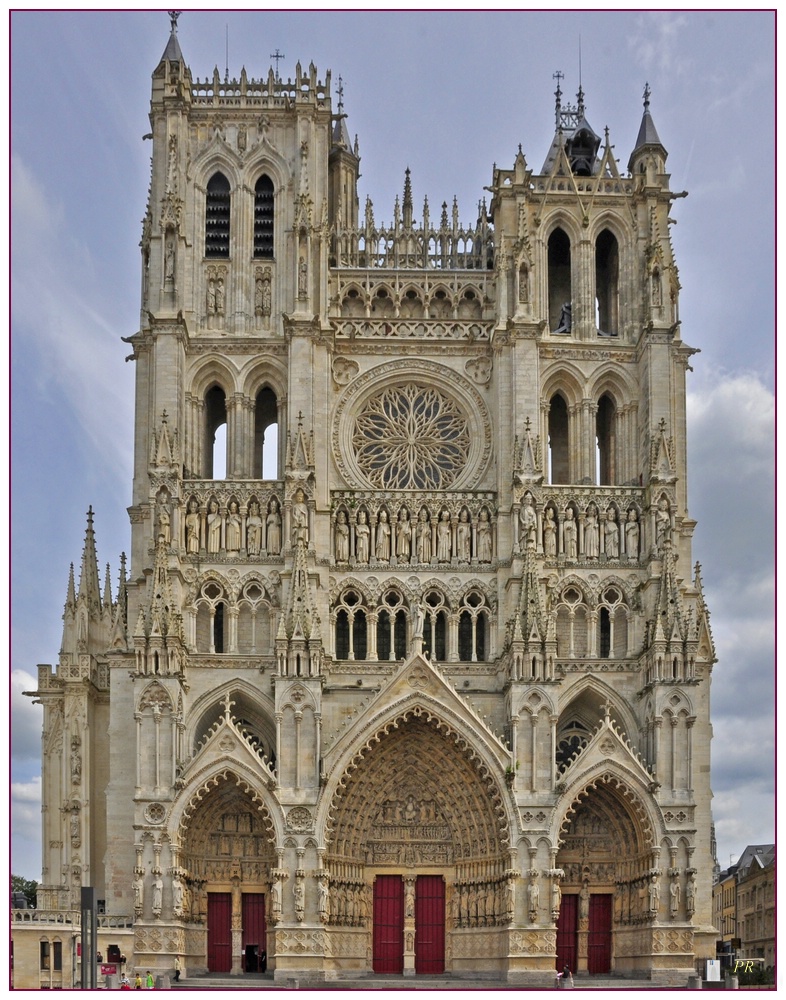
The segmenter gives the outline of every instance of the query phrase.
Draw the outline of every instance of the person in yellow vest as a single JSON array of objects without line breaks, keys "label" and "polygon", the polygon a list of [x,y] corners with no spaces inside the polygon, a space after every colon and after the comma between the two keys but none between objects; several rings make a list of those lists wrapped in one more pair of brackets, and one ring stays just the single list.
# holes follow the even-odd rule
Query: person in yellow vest
[{"label": "person in yellow vest", "polygon": [[135,989],[140,990],[142,989],[142,980],[141,976],[138,971],[135,978],[134,987]]}]

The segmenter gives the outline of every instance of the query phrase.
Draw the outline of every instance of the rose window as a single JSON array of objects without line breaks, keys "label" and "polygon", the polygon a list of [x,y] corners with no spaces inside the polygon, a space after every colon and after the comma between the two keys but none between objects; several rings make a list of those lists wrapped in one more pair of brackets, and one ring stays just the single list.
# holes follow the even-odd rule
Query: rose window
[{"label": "rose window", "polygon": [[355,419],[352,441],[357,462],[368,480],[379,489],[448,489],[467,465],[471,440],[468,419],[454,401],[434,388],[424,388],[413,382],[387,389],[369,398]]}]

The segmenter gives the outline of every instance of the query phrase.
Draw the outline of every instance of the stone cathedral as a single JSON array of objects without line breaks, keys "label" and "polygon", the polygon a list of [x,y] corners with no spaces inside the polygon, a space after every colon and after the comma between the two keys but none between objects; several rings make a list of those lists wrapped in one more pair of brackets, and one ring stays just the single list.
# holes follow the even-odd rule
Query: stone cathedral
[{"label": "stone cathedral", "polygon": [[557,86],[554,139],[539,171],[517,149],[506,166],[495,166],[475,219],[462,224],[455,201],[416,209],[408,170],[389,225],[358,192],[359,146],[349,135],[342,93],[312,65],[294,77],[194,78],[181,53],[175,19],[151,84],[152,171],[141,241],[141,319],[125,350],[137,373],[130,560],[122,559],[119,586],[99,572],[91,511],[80,571],[69,580],[59,663],[39,667],[36,699],[43,704],[43,873],[38,906],[53,913],[78,910],[80,886],[95,886],[102,904],[102,941],[116,941],[134,967],[170,972],[178,955],[187,974],[272,972],[276,980],[444,974],[546,986],[566,963],[576,975],[614,973],[679,984],[716,948],[711,909],[710,674],[715,657],[687,504],[685,376],[694,350],[683,341],[678,308],[680,282],[670,237],[672,193],[647,88],[640,128],[625,169],[589,123],[582,90],[570,105]]}]

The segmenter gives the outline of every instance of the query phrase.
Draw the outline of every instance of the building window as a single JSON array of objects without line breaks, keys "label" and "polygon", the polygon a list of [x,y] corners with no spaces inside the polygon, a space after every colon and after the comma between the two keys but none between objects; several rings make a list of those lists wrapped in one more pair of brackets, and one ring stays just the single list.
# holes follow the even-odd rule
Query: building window
[{"label": "building window", "polygon": [[51,954],[50,943],[49,941],[40,941],[40,969],[43,971],[49,971],[50,969]]},{"label": "building window", "polygon": [[604,394],[598,404],[596,418],[597,470],[597,481],[599,485],[614,485],[616,478],[615,446],[616,442],[616,407],[614,401],[608,394]]},{"label": "building window", "polygon": [[227,463],[227,440],[226,429],[227,421],[226,398],[224,390],[215,384],[207,393],[205,397],[205,417],[206,423],[205,432],[204,476],[208,479],[225,479]]},{"label": "building window", "polygon": [[562,333],[571,333],[571,307],[572,297],[571,274],[571,252],[570,241],[566,233],[558,227],[552,232],[548,242],[548,308],[549,330]]},{"label": "building window", "polygon": [[569,458],[568,412],[567,403],[560,393],[553,395],[550,403],[548,421],[549,465],[550,463],[549,477],[551,483],[566,484],[570,482]]},{"label": "building window", "polygon": [[205,257],[212,258],[228,258],[230,254],[230,216],[231,198],[229,180],[219,172],[213,175],[207,185],[205,233]]},{"label": "building window", "polygon": [[596,322],[598,334],[608,336],[618,336],[619,290],[619,253],[617,241],[613,234],[607,230],[603,230],[597,238],[595,251],[596,271]]},{"label": "building window", "polygon": [[278,479],[278,407],[276,395],[271,388],[265,387],[256,395],[255,406],[255,437],[253,478],[272,480]]},{"label": "building window", "polygon": [[255,186],[254,203],[254,243],[253,254],[255,258],[274,258],[274,190],[272,180],[264,173],[258,180]]}]

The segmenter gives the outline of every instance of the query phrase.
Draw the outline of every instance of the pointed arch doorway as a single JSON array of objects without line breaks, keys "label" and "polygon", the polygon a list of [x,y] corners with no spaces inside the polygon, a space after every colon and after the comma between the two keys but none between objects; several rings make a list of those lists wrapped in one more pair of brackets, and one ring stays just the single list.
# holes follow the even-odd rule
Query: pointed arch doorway
[{"label": "pointed arch doorway", "polygon": [[624,956],[631,952],[624,939],[634,940],[643,923],[650,918],[647,906],[647,887],[657,860],[653,847],[652,832],[641,802],[620,780],[606,774],[583,789],[575,798],[562,825],[561,843],[556,866],[563,871],[561,904],[557,926],[557,970],[568,966],[572,972],[600,975],[623,970]]},{"label": "pointed arch doorway", "polygon": [[[479,759],[462,737],[430,714],[416,708],[395,721],[366,746],[354,769],[344,776],[333,802],[333,824],[325,861],[331,873],[331,925],[356,927],[364,942],[357,954],[371,953],[370,971],[380,974],[435,974],[461,970],[462,942],[483,930],[507,925],[505,894],[507,856],[506,827],[499,789],[479,765]],[[369,901],[360,907],[361,920],[353,921],[354,899]]]},{"label": "pointed arch doorway", "polygon": [[276,865],[271,818],[253,791],[230,770],[209,779],[207,794],[201,788],[193,800],[193,808],[187,809],[182,822],[183,832],[180,856],[182,877],[190,890],[186,919],[204,930],[202,953],[187,956],[194,965],[202,964],[211,972],[239,973],[264,971],[267,953],[267,902],[271,880],[270,870]]}]

